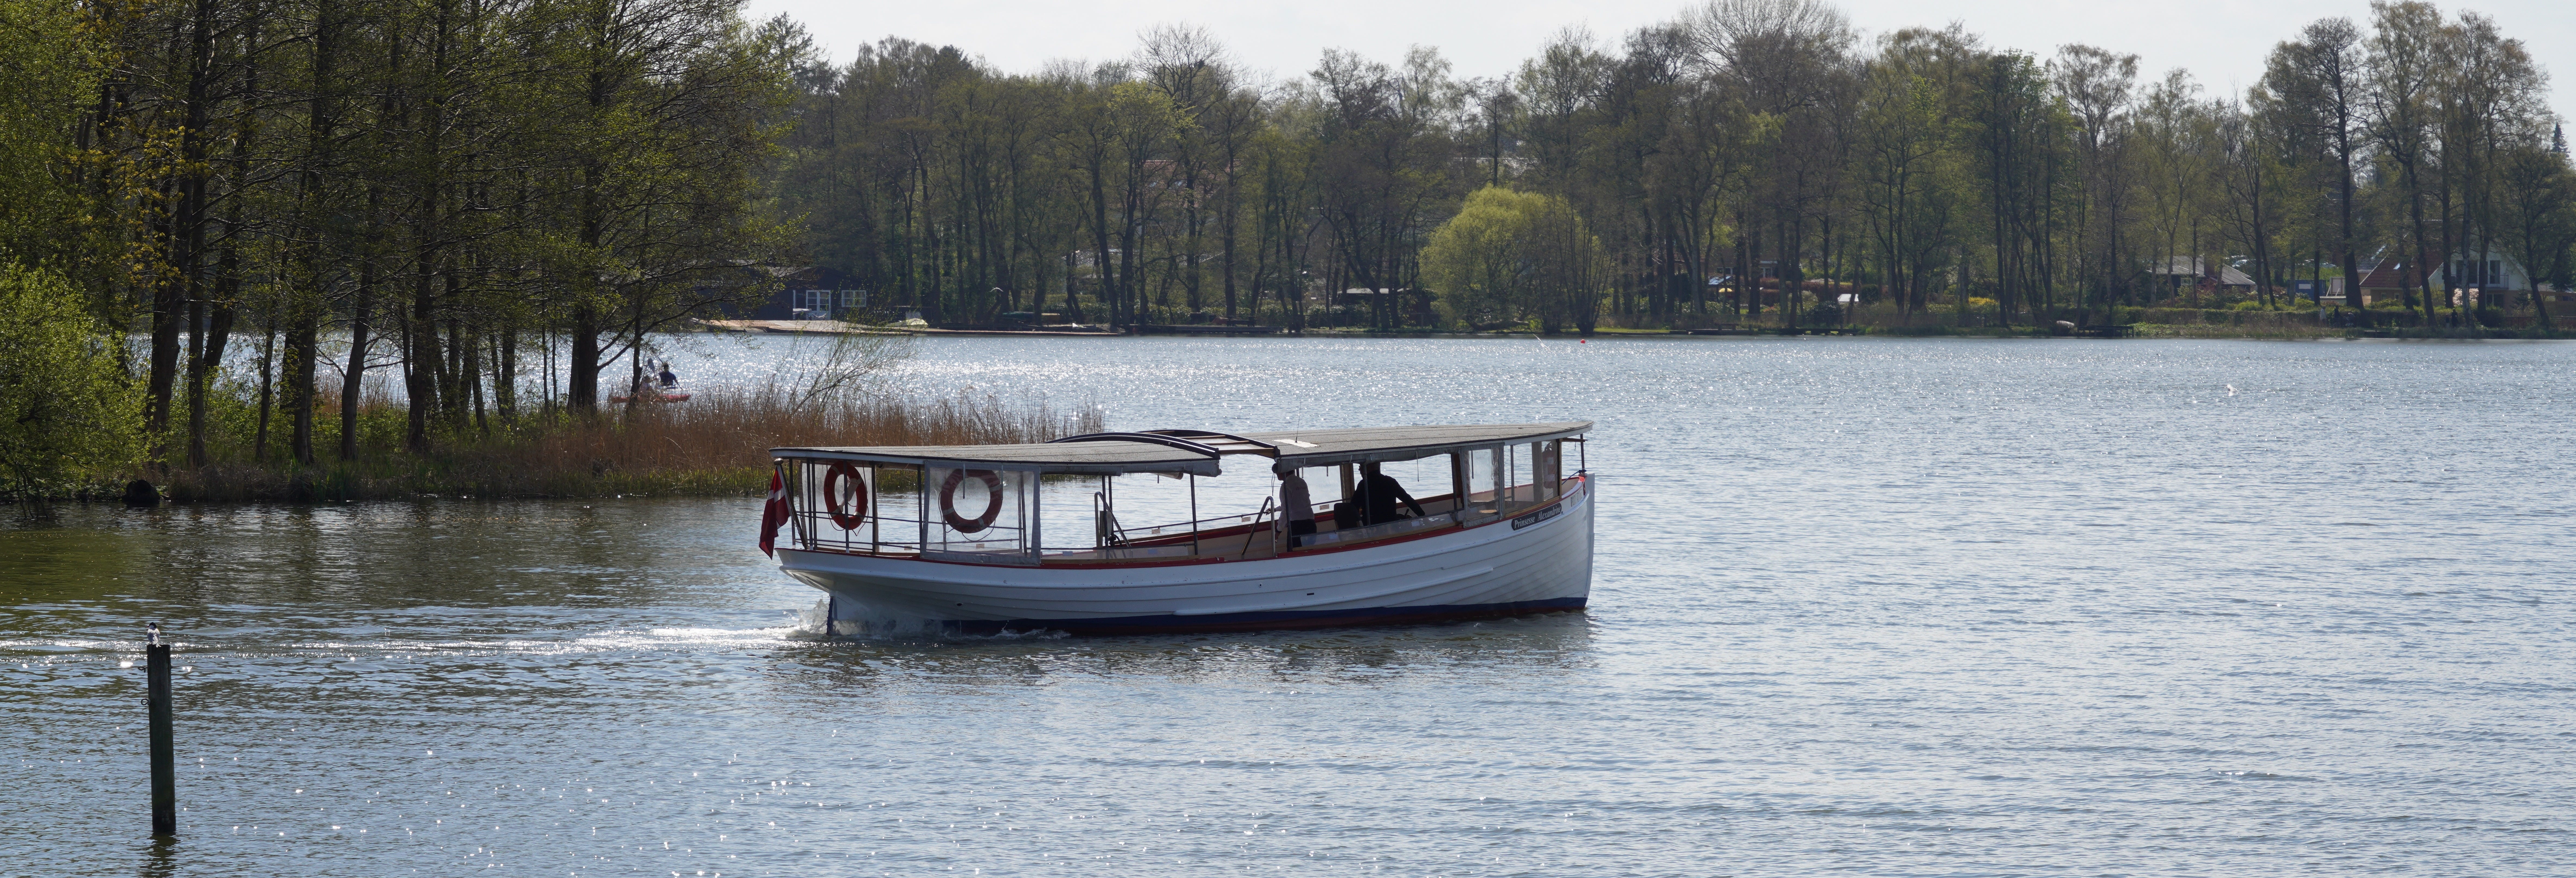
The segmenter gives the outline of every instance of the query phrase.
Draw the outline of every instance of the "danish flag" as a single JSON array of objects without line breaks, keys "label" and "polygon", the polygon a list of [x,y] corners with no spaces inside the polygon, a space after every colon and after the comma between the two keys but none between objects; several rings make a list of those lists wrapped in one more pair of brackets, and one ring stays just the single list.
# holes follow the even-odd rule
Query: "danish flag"
[{"label": "danish flag", "polygon": [[759,546],[765,554],[774,557],[777,532],[780,526],[789,520],[791,513],[782,479],[778,471],[773,469],[772,482],[764,510]]}]

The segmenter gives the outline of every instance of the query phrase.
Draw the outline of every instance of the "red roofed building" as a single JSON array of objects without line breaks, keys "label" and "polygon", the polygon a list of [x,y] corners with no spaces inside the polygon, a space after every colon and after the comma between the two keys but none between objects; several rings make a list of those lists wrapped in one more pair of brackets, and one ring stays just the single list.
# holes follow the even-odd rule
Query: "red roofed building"
[{"label": "red roofed building", "polygon": [[2382,258],[2365,271],[2360,284],[2360,305],[2367,307],[2375,297],[2400,299],[2413,294],[2420,294],[2425,288],[2421,261],[2411,265],[2392,258]]}]

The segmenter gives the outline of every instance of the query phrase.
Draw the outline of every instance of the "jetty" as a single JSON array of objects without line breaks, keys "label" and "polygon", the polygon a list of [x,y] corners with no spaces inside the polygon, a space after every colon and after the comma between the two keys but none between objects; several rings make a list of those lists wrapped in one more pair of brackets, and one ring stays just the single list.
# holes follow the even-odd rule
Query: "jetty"
[{"label": "jetty", "polygon": [[835,320],[696,319],[694,323],[710,332],[834,335],[953,335],[976,336],[1057,336],[1106,337],[1120,334],[1110,328],[1076,324],[1052,325],[1021,329],[987,328],[938,328],[897,324],[878,325],[856,324]]}]

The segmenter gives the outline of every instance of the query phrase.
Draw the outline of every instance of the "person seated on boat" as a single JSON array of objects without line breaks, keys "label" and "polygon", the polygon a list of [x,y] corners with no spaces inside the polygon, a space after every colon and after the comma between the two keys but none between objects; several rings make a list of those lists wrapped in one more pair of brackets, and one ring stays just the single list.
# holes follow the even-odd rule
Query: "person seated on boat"
[{"label": "person seated on boat", "polygon": [[660,386],[664,388],[675,388],[678,381],[677,377],[672,371],[668,362],[662,361],[658,377]]},{"label": "person seated on boat", "polygon": [[1279,500],[1283,518],[1287,523],[1287,547],[1293,549],[1301,547],[1305,537],[1318,532],[1308,485],[1294,467],[1276,472],[1280,482]]},{"label": "person seated on boat", "polygon": [[1374,461],[1361,464],[1362,476],[1355,488],[1354,494],[1359,506],[1362,527],[1394,521],[1400,519],[1399,504],[1410,507],[1416,517],[1423,517],[1427,515],[1422,506],[1393,478],[1382,473],[1380,465]]}]

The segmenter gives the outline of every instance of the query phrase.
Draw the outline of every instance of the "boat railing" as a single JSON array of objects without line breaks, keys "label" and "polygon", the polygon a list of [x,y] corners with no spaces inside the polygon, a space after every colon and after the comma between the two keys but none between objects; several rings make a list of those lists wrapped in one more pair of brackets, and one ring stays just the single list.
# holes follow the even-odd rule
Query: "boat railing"
[{"label": "boat railing", "polygon": [[1095,519],[1095,547],[1123,546],[1130,542],[1123,527],[1119,523],[1103,492],[1094,492],[1092,496]]},{"label": "boat railing", "polygon": [[1251,523],[1255,517],[1251,514],[1234,514],[1191,520],[1186,519],[1162,524],[1129,527],[1119,524],[1113,512],[1103,512],[1108,535],[1114,539],[1103,539],[1099,545],[1104,547],[1159,543],[1168,540],[1188,540],[1194,533]]},{"label": "boat railing", "polygon": [[[1238,553],[1249,556],[1255,534],[1262,532],[1264,524],[1270,520],[1272,513],[1277,510],[1275,497],[1265,497],[1261,507],[1252,518],[1246,530],[1244,544]],[[1278,551],[1276,534],[1279,529],[1274,523],[1269,529],[1273,536],[1272,543],[1272,550],[1274,554]]]},{"label": "boat railing", "polygon": [[1027,529],[1018,526],[996,522],[970,533],[951,530],[934,521],[928,532],[936,538],[920,545],[920,552],[923,558],[983,563],[1034,564],[1036,560],[1029,550]]},{"label": "boat railing", "polygon": [[[1039,554],[1044,558],[1066,560],[1113,560],[1184,559],[1202,557],[1241,557],[1251,552],[1257,538],[1265,527],[1275,530],[1281,512],[1275,505],[1275,498],[1265,498],[1263,507],[1252,513],[1237,513],[1152,525],[1126,526],[1119,522],[1114,512],[1103,505],[1101,496],[1094,494],[1095,544],[1088,546],[1046,545]],[[1233,536],[1233,528],[1243,528],[1245,539],[1240,545],[1228,539],[1210,540],[1204,538]]]},{"label": "boat railing", "polygon": [[911,554],[921,551],[920,537],[923,523],[914,518],[873,511],[855,528],[843,529],[825,509],[800,505],[793,511],[794,535],[800,549],[871,554]]}]

